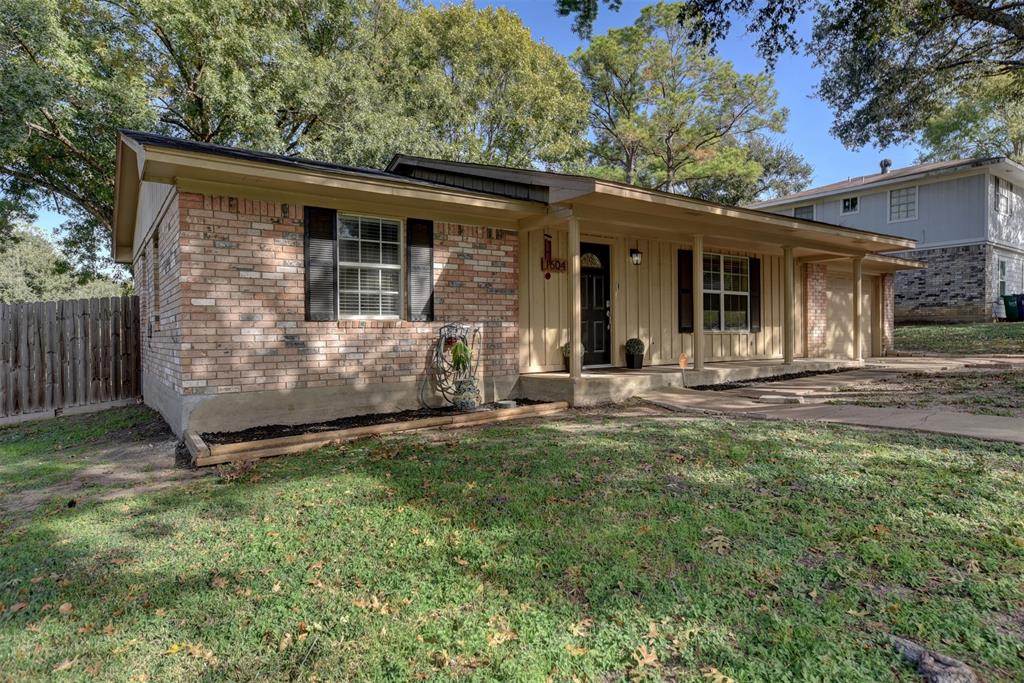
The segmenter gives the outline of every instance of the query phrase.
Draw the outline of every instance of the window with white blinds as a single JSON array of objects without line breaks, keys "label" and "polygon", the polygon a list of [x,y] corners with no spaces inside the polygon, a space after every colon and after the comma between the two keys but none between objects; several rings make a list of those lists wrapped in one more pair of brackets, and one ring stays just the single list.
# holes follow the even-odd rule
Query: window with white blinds
[{"label": "window with white blinds", "polygon": [[352,318],[398,318],[401,311],[401,222],[394,219],[349,215],[338,215],[338,316]]}]

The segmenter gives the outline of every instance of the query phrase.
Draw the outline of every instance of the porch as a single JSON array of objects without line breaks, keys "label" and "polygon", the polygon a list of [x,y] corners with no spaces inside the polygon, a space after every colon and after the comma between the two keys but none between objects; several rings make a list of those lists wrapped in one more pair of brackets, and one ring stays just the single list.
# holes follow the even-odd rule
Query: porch
[{"label": "porch", "polygon": [[705,363],[703,369],[696,369],[691,366],[684,370],[675,365],[657,365],[635,370],[616,367],[584,368],[579,377],[574,380],[567,372],[544,372],[519,375],[518,395],[522,398],[549,401],[569,401],[578,406],[620,402],[649,390],[703,386],[809,372],[821,372],[840,369],[861,367],[864,362],[857,360],[829,359],[798,359],[788,364],[779,359],[714,362]]}]

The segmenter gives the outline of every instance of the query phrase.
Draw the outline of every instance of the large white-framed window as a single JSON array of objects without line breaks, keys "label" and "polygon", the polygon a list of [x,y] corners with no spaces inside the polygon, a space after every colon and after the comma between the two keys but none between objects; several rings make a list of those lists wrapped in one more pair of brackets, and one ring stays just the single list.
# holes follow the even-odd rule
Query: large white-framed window
[{"label": "large white-framed window", "polygon": [[1013,203],[1013,184],[999,177],[995,177],[994,192],[995,190],[994,200],[997,213],[1008,214],[1012,213]]},{"label": "large white-framed window", "polygon": [[859,214],[859,196],[852,196],[841,199],[840,204],[840,211],[841,215]]},{"label": "large white-framed window", "polygon": [[1006,283],[1007,279],[1007,263],[1005,259],[998,259],[998,287],[999,295],[1002,296],[1006,295],[1007,285]]},{"label": "large white-framed window", "polygon": [[918,216],[918,187],[912,187],[890,190],[888,194],[889,201],[888,222],[892,223],[912,220],[916,220]]},{"label": "large white-framed window", "polygon": [[705,253],[703,258],[704,278],[704,293],[703,297],[704,313],[703,330],[708,331],[748,331],[750,320],[750,266],[748,257]]},{"label": "large white-framed window", "polygon": [[403,224],[400,219],[366,215],[338,214],[338,312],[341,319],[399,319],[402,309],[402,246]]},{"label": "large white-framed window", "polygon": [[808,205],[793,207],[793,217],[810,220],[814,220],[815,216],[815,208],[813,204]]}]

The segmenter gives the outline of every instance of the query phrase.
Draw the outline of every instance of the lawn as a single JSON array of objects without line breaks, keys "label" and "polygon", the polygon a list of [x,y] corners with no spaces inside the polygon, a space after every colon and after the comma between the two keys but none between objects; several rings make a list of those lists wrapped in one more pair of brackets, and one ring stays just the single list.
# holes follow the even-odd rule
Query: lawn
[{"label": "lawn", "polygon": [[[901,634],[968,662],[990,681],[1024,679],[1024,448],[965,440],[774,422],[695,419],[635,408],[570,414],[563,419],[363,441],[270,461],[238,477],[208,477],[177,489],[104,502],[84,500],[72,509],[57,500],[0,528],[0,680],[203,680],[614,680],[640,678],[692,681],[920,681],[883,640],[886,633]],[[12,442],[48,440],[45,428]],[[10,458],[10,440],[0,443],[0,461]]]},{"label": "lawn", "polygon": [[1020,323],[984,323],[945,325],[925,325],[897,326],[894,331],[895,348],[900,351],[912,351],[951,354],[1024,354],[1024,322]]},{"label": "lawn", "polygon": [[947,408],[966,413],[1024,418],[1024,368],[1008,370],[974,370],[931,372],[894,373],[879,379],[869,380],[864,383],[842,387],[840,396],[830,402],[838,404],[852,404],[879,407],[923,409],[928,408]]}]

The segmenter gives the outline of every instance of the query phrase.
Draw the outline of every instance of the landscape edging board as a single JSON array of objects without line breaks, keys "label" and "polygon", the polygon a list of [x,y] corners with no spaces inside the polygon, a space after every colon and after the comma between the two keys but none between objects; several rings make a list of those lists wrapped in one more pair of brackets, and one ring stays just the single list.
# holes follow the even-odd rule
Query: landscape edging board
[{"label": "landscape edging board", "polygon": [[333,444],[365,437],[443,426],[461,427],[481,425],[509,420],[552,414],[567,409],[569,404],[563,401],[487,411],[464,413],[320,432],[226,444],[208,444],[193,430],[186,431],[184,441],[192,456],[194,466],[199,467],[221,464],[237,461],[258,459],[306,451]]}]

